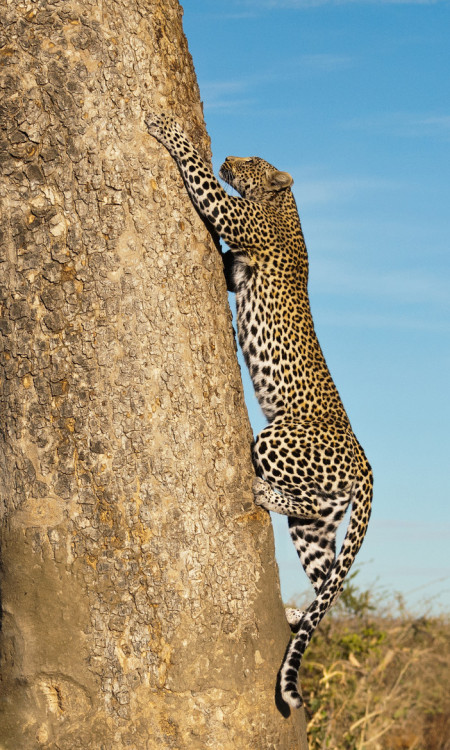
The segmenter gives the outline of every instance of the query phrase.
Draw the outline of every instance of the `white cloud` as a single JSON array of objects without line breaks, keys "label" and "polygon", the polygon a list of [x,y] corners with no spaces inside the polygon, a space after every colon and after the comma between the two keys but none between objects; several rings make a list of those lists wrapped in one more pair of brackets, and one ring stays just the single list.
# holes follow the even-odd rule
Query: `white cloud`
[{"label": "white cloud", "polygon": [[[312,75],[329,74],[350,67],[354,64],[353,58],[348,55],[340,55],[325,53],[300,55],[281,64],[272,63],[269,68],[247,76],[241,76],[237,79],[220,81],[200,81],[200,87],[205,109],[227,108],[232,109],[245,106],[251,106],[253,111],[261,109],[261,103],[254,97],[255,93],[260,86],[275,85],[280,82],[286,82],[293,78],[301,76],[307,77]],[[262,100],[266,104],[267,99],[265,95]]]},{"label": "white cloud", "polygon": [[256,4],[261,8],[270,10],[275,9],[304,9],[322,6],[323,5],[339,5],[350,4],[367,5],[371,4],[382,5],[430,5],[443,4],[447,0],[248,0],[248,4],[252,6]]},{"label": "white cloud", "polygon": [[362,270],[356,270],[343,260],[330,260],[314,259],[314,283],[317,291],[338,294],[362,296],[366,299],[383,298],[394,301],[398,304],[406,303],[414,307],[425,303],[445,306],[449,306],[448,284],[447,280],[425,271],[406,268],[382,271],[374,269]]},{"label": "white cloud", "polygon": [[407,331],[437,333],[450,333],[450,324],[440,320],[428,321],[430,320],[424,320],[417,315],[413,317],[399,314],[388,313],[384,314],[353,312],[345,313],[334,311],[328,313],[322,309],[319,314],[314,310],[314,318],[322,330],[324,326],[336,327],[340,329],[348,327],[352,329],[359,328],[375,330],[385,329],[389,331]]},{"label": "white cloud", "polygon": [[393,536],[397,537],[401,535],[402,539],[416,539],[424,541],[429,540],[450,539],[450,523],[418,521],[410,521],[391,519],[386,519],[382,520],[372,519],[370,528],[372,535],[377,534],[385,536]]},{"label": "white cloud", "polygon": [[436,133],[441,134],[450,135],[450,115],[439,115],[437,116],[429,116],[421,118],[418,118],[416,126],[421,129],[427,129],[431,133],[435,134]]},{"label": "white cloud", "polygon": [[[299,201],[301,209],[318,205],[339,202],[361,196],[362,192],[373,191],[392,191],[401,189],[401,184],[380,178],[367,178],[356,176],[334,178],[330,177],[315,179],[296,178],[296,170],[291,169],[294,179],[294,191]],[[301,172],[306,171],[302,168]]]},{"label": "white cloud", "polygon": [[215,110],[228,111],[236,110],[237,109],[242,110],[245,108],[251,108],[254,110],[256,103],[255,99],[247,98],[238,98],[218,97],[217,94],[204,101],[204,107],[205,111]]},{"label": "white cloud", "polygon": [[200,82],[200,88],[205,110],[231,110],[257,106],[256,100],[247,94],[254,86],[251,78],[242,77],[236,80]]},{"label": "white cloud", "polygon": [[241,78],[237,80],[221,81],[213,81],[201,83],[201,94],[204,101],[205,110],[218,109],[232,109],[246,105],[250,105],[254,104],[254,100],[246,97],[246,93],[252,85],[249,79]]},{"label": "white cloud", "polygon": [[389,113],[376,113],[367,117],[355,118],[342,123],[341,126],[348,129],[395,135],[405,137],[450,137],[450,115],[433,113],[427,114],[396,112]]},{"label": "white cloud", "polygon": [[353,63],[353,58],[347,55],[340,55],[325,53],[319,53],[315,54],[306,54],[299,57],[296,62],[297,68],[301,70],[313,70],[319,72],[331,72],[336,70],[350,67]]}]

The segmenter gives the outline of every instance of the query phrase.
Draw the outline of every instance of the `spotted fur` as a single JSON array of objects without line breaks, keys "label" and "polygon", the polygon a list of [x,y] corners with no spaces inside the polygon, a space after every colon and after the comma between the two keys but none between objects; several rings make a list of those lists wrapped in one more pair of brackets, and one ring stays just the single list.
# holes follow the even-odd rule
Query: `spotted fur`
[{"label": "spotted fur", "polygon": [[[363,541],[370,515],[372,494],[372,473],[364,453],[355,436],[337,390],[331,377],[315,333],[308,297],[308,258],[295,200],[291,191],[292,177],[259,158],[228,157],[220,170],[221,178],[238,191],[241,197],[228,195],[174,120],[170,116],[152,114],[145,120],[150,133],[165,146],[177,163],[193,203],[228,245],[233,255],[233,289],[236,293],[238,337],[252,378],[257,397],[269,423],[258,436],[252,449],[257,478],[254,483],[255,502],[266,509],[287,515],[292,539],[304,568],[315,589],[316,597],[306,611],[288,610],[287,617],[294,634],[288,646],[278,675],[277,704],[284,715],[289,715],[289,708],[303,704],[297,685],[301,659],[315,629],[342,589],[343,582]],[[351,512],[347,532],[337,560],[335,556],[336,530],[350,504]]]}]

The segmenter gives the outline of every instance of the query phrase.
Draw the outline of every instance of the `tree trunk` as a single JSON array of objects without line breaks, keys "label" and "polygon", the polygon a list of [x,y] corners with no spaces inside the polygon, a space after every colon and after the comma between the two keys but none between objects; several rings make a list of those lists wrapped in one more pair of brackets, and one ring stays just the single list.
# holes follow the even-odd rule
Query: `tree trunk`
[{"label": "tree trunk", "polygon": [[0,355],[2,359],[2,450],[0,459],[3,628],[1,641],[2,677],[0,740],[1,750],[91,750],[304,748],[303,714],[284,720],[276,711],[273,697],[276,674],[288,636],[279,594],[270,520],[252,501],[251,435],[245,410],[220,259],[210,236],[191,205],[171,157],[147,133],[142,121],[146,107],[173,112],[206,155],[209,151],[195,75],[182,30],[180,8],[176,0],[12,1],[2,6],[2,171],[2,307]]}]

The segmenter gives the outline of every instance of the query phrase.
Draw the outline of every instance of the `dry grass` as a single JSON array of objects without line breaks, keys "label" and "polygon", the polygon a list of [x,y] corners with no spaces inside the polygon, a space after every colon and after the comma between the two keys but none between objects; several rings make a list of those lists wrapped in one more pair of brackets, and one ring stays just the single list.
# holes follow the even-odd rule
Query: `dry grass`
[{"label": "dry grass", "polygon": [[447,617],[414,618],[399,607],[397,616],[391,616],[372,600],[370,593],[357,591],[352,577],[333,613],[329,614],[316,633],[306,653],[302,668],[302,690],[308,719],[309,750],[450,750],[450,623]]}]

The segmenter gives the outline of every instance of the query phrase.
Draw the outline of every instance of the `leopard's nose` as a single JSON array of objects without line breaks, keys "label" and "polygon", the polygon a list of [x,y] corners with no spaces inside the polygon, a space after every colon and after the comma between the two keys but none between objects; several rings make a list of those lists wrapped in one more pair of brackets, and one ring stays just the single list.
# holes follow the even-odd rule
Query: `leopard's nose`
[{"label": "leopard's nose", "polygon": [[233,170],[232,169],[232,163],[228,157],[227,157],[221,167],[220,166],[219,175],[225,180],[232,175]]}]

